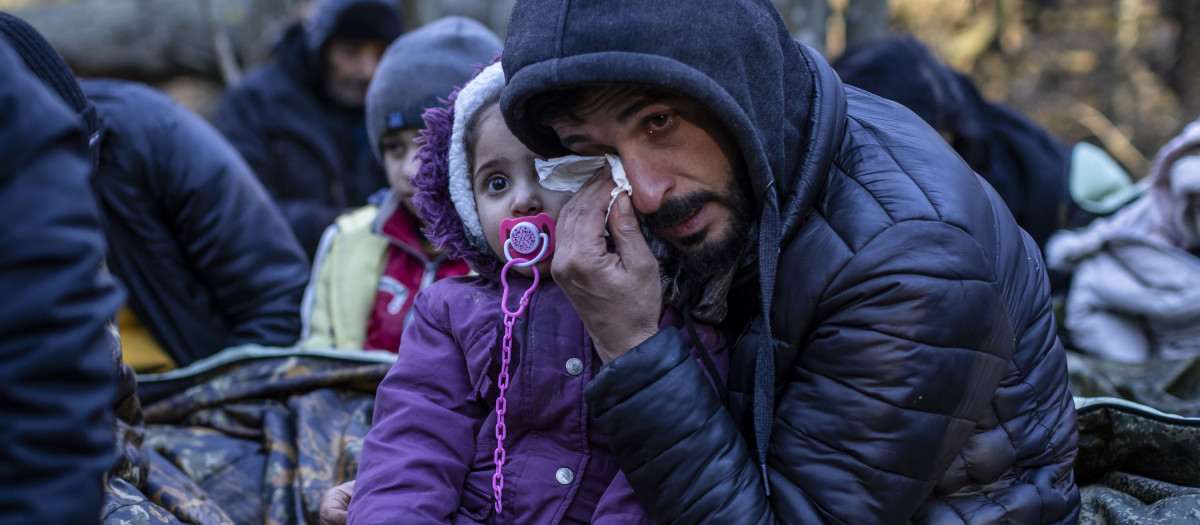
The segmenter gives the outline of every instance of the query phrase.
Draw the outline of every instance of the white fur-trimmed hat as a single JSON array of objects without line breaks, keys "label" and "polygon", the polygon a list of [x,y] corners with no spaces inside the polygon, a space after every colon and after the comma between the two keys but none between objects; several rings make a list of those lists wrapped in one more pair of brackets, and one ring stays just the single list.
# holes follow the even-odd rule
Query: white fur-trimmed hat
[{"label": "white fur-trimmed hat", "polygon": [[457,212],[462,219],[465,230],[475,243],[487,246],[485,238],[477,211],[471,184],[471,176],[467,159],[467,147],[465,140],[467,126],[488,101],[498,101],[499,95],[505,84],[505,77],[500,63],[496,62],[484,69],[461,89],[455,102],[450,148],[448,154],[449,190]]}]

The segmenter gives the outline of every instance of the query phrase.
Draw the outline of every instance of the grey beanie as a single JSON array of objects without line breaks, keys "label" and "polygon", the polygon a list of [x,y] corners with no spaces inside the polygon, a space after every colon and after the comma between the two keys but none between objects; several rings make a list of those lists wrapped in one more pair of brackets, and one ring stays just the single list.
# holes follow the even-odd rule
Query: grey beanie
[{"label": "grey beanie", "polygon": [[494,60],[502,48],[502,42],[487,27],[472,19],[453,16],[440,19],[404,35],[386,49],[367,92],[366,101],[366,121],[369,140],[376,158],[382,162],[379,140],[387,132],[404,128],[423,128],[422,114],[428,108],[440,105],[439,99],[446,99],[454,89],[470,80],[480,68]]},{"label": "grey beanie", "polygon": [[317,57],[325,45],[334,36],[380,41],[390,43],[403,32],[403,16],[393,1],[389,0],[318,0],[304,21],[304,27],[308,48]]}]

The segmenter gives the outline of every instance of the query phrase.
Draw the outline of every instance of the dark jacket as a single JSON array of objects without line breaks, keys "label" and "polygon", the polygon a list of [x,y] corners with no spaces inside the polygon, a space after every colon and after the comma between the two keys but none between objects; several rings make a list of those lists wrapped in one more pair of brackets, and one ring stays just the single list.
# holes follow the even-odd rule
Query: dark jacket
[{"label": "dark jacket", "polygon": [[0,175],[0,291],[0,401],[0,520],[7,524],[94,523],[100,514],[102,477],[115,458],[112,407],[116,393],[116,377],[112,359],[114,340],[106,328],[124,297],[102,266],[104,243],[98,211],[88,185],[90,162],[78,117],[28,71],[4,39],[0,38]]},{"label": "dark jacket", "polygon": [[367,140],[363,110],[341,108],[325,96],[319,58],[306,44],[304,27],[298,23],[290,28],[276,48],[274,60],[252,70],[226,94],[214,123],[242,155],[276,202],[307,253],[314,254],[323,231],[341,213],[366,204],[370,194],[387,185],[384,171],[374,157]]},{"label": "dark jacket", "polygon": [[589,405],[637,494],[660,523],[1072,523],[1080,505],[1072,470],[1078,427],[1067,383],[1064,351],[1057,340],[1045,273],[1036,243],[1019,229],[1000,197],[928,126],[896,104],[843,85],[819,54],[793,40],[771,3],[749,0],[606,1],[584,4],[529,0],[513,8],[503,61],[510,80],[501,104],[513,132],[544,155],[562,151],[555,134],[528,112],[530,95],[565,86],[617,83],[655,85],[679,91],[701,102],[736,139],[760,209],[756,253],[737,279],[757,278],[758,286],[734,287],[727,326],[737,338],[731,358],[729,406],[723,408],[676,332],[663,331],[605,366],[588,388]]},{"label": "dark jacket", "polygon": [[832,64],[844,82],[904,105],[936,129],[948,134],[954,148],[975,171],[988,181],[1003,199],[1021,227],[1028,232],[1039,246],[1043,245],[1052,233],[1065,226],[1064,219],[1084,213],[1070,199],[1068,189],[1069,149],[1047,131],[1013,109],[985,101],[971,80],[940,63],[924,45],[910,37],[895,37],[871,41],[852,48]]},{"label": "dark jacket", "polygon": [[119,81],[81,80],[83,90],[96,106],[103,122],[100,168],[91,182],[104,213],[110,269],[129,287],[131,309],[180,367],[230,346],[247,343],[281,346],[294,344],[300,332],[299,306],[308,275],[308,262],[284,220],[234,149],[205,121],[147,86]]}]

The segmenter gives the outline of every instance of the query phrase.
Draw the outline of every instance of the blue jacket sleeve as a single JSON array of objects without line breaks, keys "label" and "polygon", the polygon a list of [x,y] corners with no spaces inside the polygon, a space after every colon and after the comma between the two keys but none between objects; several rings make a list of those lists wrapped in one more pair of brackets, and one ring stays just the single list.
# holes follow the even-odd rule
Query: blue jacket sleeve
[{"label": "blue jacket sleeve", "polygon": [[0,39],[0,160],[0,272],[0,373],[0,418],[3,428],[0,444],[0,514],[6,524],[95,523],[100,513],[103,474],[115,459],[112,406],[116,392],[113,340],[106,328],[123,299],[117,287],[101,268],[104,245],[97,208],[88,186],[90,171],[82,133],[67,108],[31,75]]},{"label": "blue jacket sleeve", "polygon": [[248,343],[286,347],[296,342],[300,332],[300,302],[309,274],[308,260],[287,224],[247,165],[230,144],[209,124],[193,113],[172,105],[177,114],[166,151],[160,151],[154,160],[168,190],[164,197],[166,209],[171,211],[170,219],[202,281],[213,292],[230,327],[230,337],[225,347]]},{"label": "blue jacket sleeve", "polygon": [[[666,329],[607,365],[588,388],[588,403],[629,481],[659,523],[904,523],[926,499],[986,413],[1013,351],[1014,335],[999,289],[975,241],[950,225],[913,222],[896,224],[842,264],[831,278],[808,274],[822,291],[812,320],[794,319],[795,326],[777,330],[799,357],[777,372],[778,395],[768,456],[769,498],[751,450],[675,331]],[[779,298],[803,296],[789,286],[804,279],[780,279]],[[774,312],[787,320],[788,307]]]},{"label": "blue jacket sleeve", "polygon": [[294,173],[288,173],[278,160],[269,140],[271,133],[266,125],[263,107],[267,105],[263,94],[253,86],[236,86],[226,95],[214,119],[216,127],[228,140],[245,161],[273,200],[304,249],[310,256],[314,254],[324,231],[345,209],[315,200],[300,198],[289,198],[284,186],[293,183],[298,179],[310,183],[326,183],[322,177],[312,178],[298,178]]},{"label": "blue jacket sleeve", "polygon": [[702,367],[692,356],[682,335],[674,328],[666,328],[619,358],[606,364],[587,389],[586,396],[597,425],[606,436],[621,469],[655,521],[661,523],[766,523],[771,515],[765,499],[760,497],[731,497],[740,494],[761,495],[763,491],[759,472],[734,422],[721,403]]}]

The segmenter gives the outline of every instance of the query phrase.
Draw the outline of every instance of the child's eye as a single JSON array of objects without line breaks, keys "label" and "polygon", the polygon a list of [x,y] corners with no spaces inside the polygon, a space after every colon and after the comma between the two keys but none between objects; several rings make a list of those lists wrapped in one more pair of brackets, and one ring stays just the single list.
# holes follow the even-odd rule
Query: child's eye
[{"label": "child's eye", "polygon": [[496,193],[503,191],[509,186],[509,181],[505,178],[501,176],[493,176],[484,183],[489,192]]},{"label": "child's eye", "polygon": [[403,141],[398,141],[394,142],[385,142],[381,144],[384,154],[398,157],[404,155],[407,149]]}]

